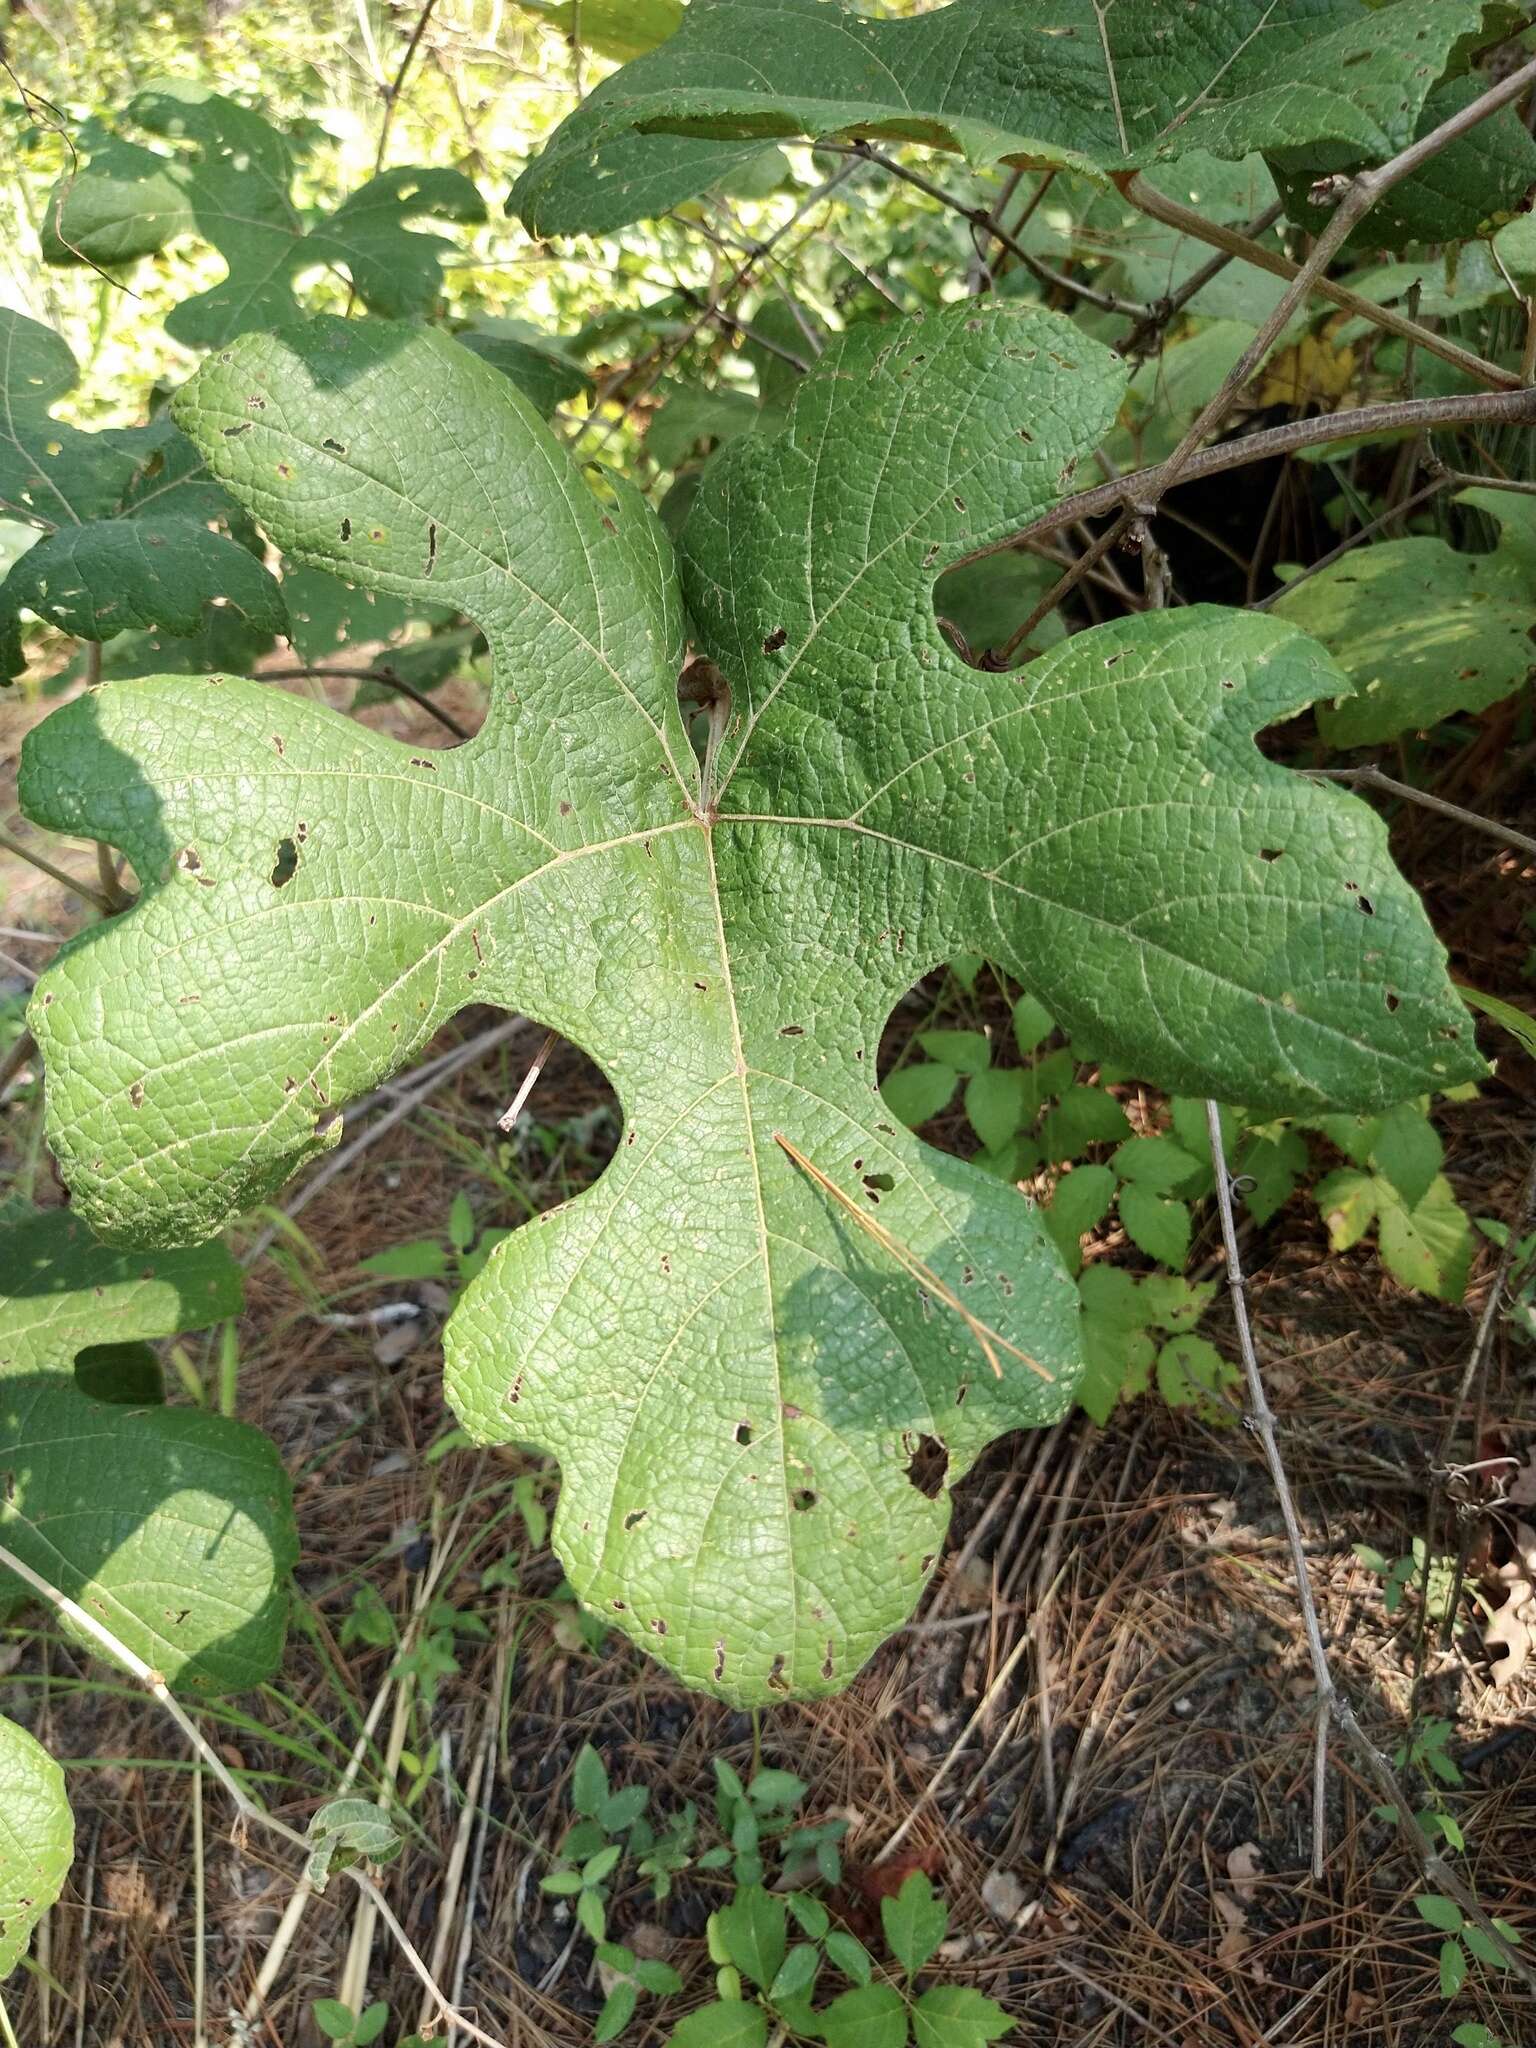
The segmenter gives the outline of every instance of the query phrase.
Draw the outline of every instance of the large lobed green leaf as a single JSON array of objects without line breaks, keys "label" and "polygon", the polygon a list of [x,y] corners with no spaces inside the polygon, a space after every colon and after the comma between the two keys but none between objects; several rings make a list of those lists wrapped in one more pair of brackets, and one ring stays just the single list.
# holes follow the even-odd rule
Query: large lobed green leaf
[{"label": "large lobed green leaf", "polygon": [[70,633],[101,642],[134,627],[159,628],[176,635],[196,634],[214,602],[238,612],[255,634],[281,630],[288,621],[282,594],[258,558],[229,533],[210,529],[210,520],[229,522],[236,510],[224,492],[210,482],[194,449],[163,416],[144,428],[86,433],[53,417],[53,408],[74,388],[79,370],[67,345],[53,330],[10,310],[0,310],[0,508],[38,533],[0,581],[0,680],[21,671],[20,612],[25,609]]},{"label": "large lobed green leaf", "polygon": [[[880,137],[956,150],[979,168],[1003,161],[1083,172],[1093,177],[1198,151],[1233,160],[1258,152],[1302,180],[1358,162],[1379,162],[1411,142],[1427,96],[1449,66],[1464,68],[1468,42],[1512,27],[1519,10],[1490,0],[1122,0],[958,0],[908,21],[874,21],[835,0],[694,0],[676,34],[602,83],[565,122],[518,182],[511,201],[533,233],[603,232],[663,211],[696,194],[728,169],[732,143],[768,137]],[[1460,193],[1483,194],[1483,213],[1512,203],[1502,156],[1487,160],[1476,142],[1448,173]]]},{"label": "large lobed green leaf", "polygon": [[1432,726],[1458,711],[1480,711],[1519,690],[1536,666],[1536,512],[1529,497],[1481,487],[1463,492],[1456,501],[1487,512],[1500,526],[1498,545],[1485,555],[1460,552],[1433,535],[1418,535],[1359,548],[1280,597],[1273,611],[1311,632],[1328,647],[1348,679],[1351,693],[1317,711],[1319,731],[1331,747],[1359,747]]},{"label": "large lobed green leaf", "polygon": [[[240,1272],[223,1246],[132,1254],[96,1242],[72,1211],[54,1210],[0,1216],[0,1437],[0,1540],[42,1577],[86,1609],[175,1686],[210,1692],[253,1684],[272,1671],[282,1644],[289,1576],[296,1552],[288,1482],[275,1448],[260,1431],[207,1412],[142,1401],[142,1340],[198,1327],[239,1310]],[[17,1579],[0,1570],[0,1616],[32,1597]],[[75,1363],[84,1351],[92,1393],[85,1392]],[[64,1624],[88,1648],[93,1638]]]},{"label": "large lobed green leaf", "polygon": [[348,197],[334,213],[310,221],[292,199],[293,160],[288,142],[262,116],[191,80],[166,80],[138,92],[125,111],[127,124],[179,145],[170,155],[98,129],[84,166],[70,170],[49,203],[43,240],[48,262],[118,266],[156,252],[187,236],[212,245],[227,265],[227,276],[210,289],[181,301],[165,320],[168,334],[190,346],[212,349],[249,330],[274,325],[297,314],[293,288],[299,277],[324,265],[342,272],[368,308],[395,317],[428,312],[440,294],[443,238],[410,230],[405,223],[421,216],[463,224],[484,220],[484,206],[472,182],[457,171],[411,167],[381,172]]},{"label": "large lobed green leaf", "polygon": [[73,1853],[73,1821],[60,1768],[33,1736],[0,1715],[0,1983],[10,1974],[25,1952],[32,1929],[61,1892]]},{"label": "large lobed green leaf", "polygon": [[[312,703],[223,677],[110,686],[60,710],[27,741],[22,802],[37,821],[124,847],[144,897],[45,975],[31,1012],[48,1067],[49,1131],[82,1213],[114,1238],[190,1242],[337,1140],[341,1104],[407,1060],[468,1002],[524,1011],[585,1047],[612,1078],[624,1106],[624,1142],[596,1186],[502,1243],[448,1330],[450,1397],[476,1439],[541,1444],[564,1468],[555,1539],[581,1597],[691,1681],[742,1701],[839,1687],[911,1609],[943,1540],[952,1483],[998,1432],[1060,1416],[1080,1370],[1075,1292],[1035,1211],[1011,1189],[898,1129],[876,1087],[880,1034],[901,993],[956,949],[985,954],[1027,982],[1065,1027],[1163,1085],[1278,1109],[1391,1102],[1481,1070],[1437,944],[1365,806],[1266,763],[1253,733],[1341,686],[1324,652],[1282,622],[1200,608],[1089,631],[1013,676],[964,667],[934,619],[935,579],[1061,498],[1121,402],[1124,365],[1057,315],[997,301],[843,337],[801,385],[783,428],[742,438],[711,465],[681,540],[682,588],[658,521],[624,485],[586,481],[507,382],[437,333],[323,321],[210,360],[177,404],[181,424],[284,551],[380,591],[462,607],[488,635],[497,682],[483,731],[456,751],[419,756]],[[677,711],[685,592],[696,641],[732,685],[730,716],[701,769]],[[1002,1340],[998,1377],[945,1291]]]}]

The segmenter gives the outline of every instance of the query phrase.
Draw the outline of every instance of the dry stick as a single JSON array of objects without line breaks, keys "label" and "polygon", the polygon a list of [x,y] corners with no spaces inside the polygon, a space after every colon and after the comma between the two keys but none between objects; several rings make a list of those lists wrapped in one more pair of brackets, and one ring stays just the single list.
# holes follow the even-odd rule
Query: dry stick
[{"label": "dry stick", "polygon": [[548,1058],[559,1041],[559,1033],[552,1030],[547,1033],[527,1071],[509,1107],[497,1120],[496,1128],[504,1134],[511,1132],[536,1085]]},{"label": "dry stick", "polygon": [[[1384,401],[1327,415],[1291,421],[1198,451],[1181,468],[1181,481],[1193,482],[1262,460],[1280,457],[1338,440],[1362,438],[1397,431],[1420,431],[1441,427],[1479,427],[1536,424],[1536,391],[1522,390],[1441,398]],[[998,541],[958,558],[953,567],[1016,547],[1029,538],[1082,520],[1101,517],[1160,489],[1161,464],[1126,472],[1063,500]],[[1457,472],[1454,479],[1506,488],[1498,479],[1464,478]],[[1094,561],[1083,569],[1085,576],[1098,564]]]},{"label": "dry stick", "polygon": [[1440,814],[1528,856],[1536,858],[1536,839],[1432,794],[1388,777],[1374,763],[1356,767],[1333,769],[1302,769],[1311,778],[1341,782],[1360,789],[1369,789],[1394,796]]},{"label": "dry stick", "polygon": [[1505,1288],[1518,1253],[1519,1245],[1536,1215],[1536,1154],[1534,1150],[1506,1237],[1499,1256],[1466,1365],[1438,1449],[1436,1464],[1442,1472],[1448,1466],[1463,1408],[1475,1382],[1487,1366],[1499,1312],[1504,1303]]},{"label": "dry stick", "polygon": [[[1253,224],[1245,232],[1229,229],[1155,191],[1138,172],[1115,182],[1124,197],[1146,215],[1218,248],[1226,260],[1239,259],[1289,282],[1298,275],[1298,266],[1279,252],[1266,248],[1253,237],[1264,229]],[[1404,314],[1379,305],[1324,277],[1312,286],[1318,295],[1383,329],[1450,362],[1475,379],[1494,388],[1515,389],[1521,381],[1517,374],[1469,351]],[[1281,209],[1276,208],[1262,224],[1270,225]]]},{"label": "dry stick", "polygon": [[[1312,1590],[1303,1535],[1278,1444],[1274,1413],[1269,1407],[1249,1317],[1231,1185],[1216,1102],[1207,1101],[1207,1115],[1229,1289],[1248,1397],[1243,1423],[1259,1441],[1282,1516],[1318,1703],[1318,1751],[1323,1748],[1330,1723],[1343,1732],[1368,1779],[1392,1809],[1400,1838],[1434,1888],[1456,1902],[1463,1914],[1498,1950],[1502,1963],[1536,1993],[1536,1971],[1500,1932],[1458,1873],[1443,1861],[1414,1819],[1407,1795],[1391,1763],[1371,1739],[1333,1677]],[[1314,1815],[1314,1877],[1320,1873],[1321,1812]],[[1314,1791],[1322,1773],[1315,1770]]]},{"label": "dry stick", "polygon": [[1454,479],[1450,472],[1444,472],[1422,486],[1406,499],[1363,526],[1263,599],[1256,600],[1247,608],[1259,612],[1267,611],[1282,597],[1334,563],[1388,526],[1401,519],[1450,486]]},{"label": "dry stick", "polygon": [[76,878],[54,864],[41,854],[27,847],[7,833],[0,831],[0,849],[19,857],[95,906],[103,916],[112,916],[117,907],[97,888]]},{"label": "dry stick", "polygon": [[382,172],[391,128],[405,80],[437,1],[425,0],[422,7],[393,82],[385,88],[385,102],[376,155],[374,173],[376,177]]},{"label": "dry stick", "polygon": [[1299,306],[1325,275],[1328,266],[1358,224],[1387,193],[1479,123],[1524,94],[1536,78],[1535,59],[1508,76],[1382,166],[1359,173],[1350,181],[1305,264],[1298,269],[1279,301],[1165,462],[1144,473],[1141,490],[1119,517],[1031,612],[1004,653],[1005,659],[1109,551],[1122,541],[1135,519],[1154,516],[1161,496],[1188,470],[1203,441],[1219,426]]},{"label": "dry stick", "polygon": [[[139,1681],[172,1718],[197,1759],[212,1773],[234,1803],[238,1817],[237,1833],[254,1825],[278,1836],[308,1856],[312,1846],[306,1837],[270,1813],[247,1793],[169,1690],[163,1678],[115,1634],[1,1543],[0,1563]],[[432,1995],[438,2015],[489,2048],[505,2048],[505,2044],[483,2031],[448,2002],[374,1881],[355,1866],[342,1866],[342,1872],[370,1900],[397,1942],[407,1962]]]}]

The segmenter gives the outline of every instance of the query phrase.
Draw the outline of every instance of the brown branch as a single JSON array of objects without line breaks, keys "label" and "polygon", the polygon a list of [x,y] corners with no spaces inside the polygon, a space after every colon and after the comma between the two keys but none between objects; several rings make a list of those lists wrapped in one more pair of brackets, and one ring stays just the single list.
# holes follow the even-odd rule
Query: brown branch
[{"label": "brown branch", "polygon": [[[1336,441],[1450,426],[1536,425],[1536,394],[1526,389],[1417,400],[1391,400],[1318,417],[1289,422],[1201,450],[1186,461],[1180,474],[1188,483],[1249,464]],[[1125,473],[1063,500],[1003,539],[958,558],[955,567],[1015,547],[1028,538],[1081,520],[1101,517],[1129,503],[1140,504],[1168,487],[1160,481],[1166,465],[1156,465]],[[1466,479],[1499,487],[1496,479]]]},{"label": "brown branch", "polygon": [[[1267,248],[1254,237],[1278,215],[1278,207],[1242,232],[1226,227],[1156,191],[1139,172],[1116,180],[1122,195],[1141,212],[1164,225],[1173,227],[1220,250],[1224,261],[1238,259],[1290,283],[1299,275],[1299,267],[1279,251]],[[1481,357],[1401,313],[1380,305],[1321,275],[1312,285],[1317,294],[1343,309],[1438,356],[1488,387],[1505,389],[1520,388],[1519,375]],[[1121,351],[1130,349],[1134,335]]]},{"label": "brown branch", "polygon": [[[1129,335],[1116,344],[1116,352],[1124,356],[1146,353],[1150,342],[1180,313],[1198,293],[1235,260],[1249,260],[1246,248],[1227,247],[1224,243],[1211,258],[1191,275],[1177,291],[1153,304]],[[1257,237],[1266,232],[1284,213],[1283,203],[1277,201],[1247,223],[1239,239],[1258,247]],[[1196,239],[1211,239],[1197,234]]]}]

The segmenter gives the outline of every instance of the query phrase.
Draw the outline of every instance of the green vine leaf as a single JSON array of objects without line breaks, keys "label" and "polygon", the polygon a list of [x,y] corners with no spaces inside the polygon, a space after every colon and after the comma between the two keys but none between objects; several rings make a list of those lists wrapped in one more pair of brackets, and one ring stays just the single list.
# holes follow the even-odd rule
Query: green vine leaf
[{"label": "green vine leaf", "polygon": [[[110,686],[61,709],[27,740],[21,800],[37,821],[122,846],[143,886],[138,907],[68,951],[40,983],[30,1014],[48,1066],[50,1135],[82,1214],[115,1239],[196,1240],[337,1140],[341,1105],[410,1058],[466,1003],[518,1009],[584,1046],[614,1080],[626,1121],[617,1157],[596,1186],[498,1245],[448,1328],[449,1395],[474,1439],[542,1444],[564,1468],[554,1540],[581,1598],[692,1682],[743,1702],[840,1687],[911,1609],[942,1546],[953,1482],[997,1433],[1061,1416],[1081,1367],[1075,1292],[1042,1221],[1011,1187],[922,1145],[885,1109],[875,1071],[884,1023],[911,983],[958,951],[984,954],[1033,990],[1064,1029],[1162,1085],[1272,1108],[1381,1105],[1483,1071],[1436,942],[1364,805],[1265,762],[1252,735],[1340,685],[1323,651],[1279,621],[1194,607],[1088,631],[1013,676],[969,670],[946,644],[932,609],[937,576],[1059,500],[1121,401],[1124,366],[1058,316],[1003,301],[852,332],[828,348],[779,431],[739,440],[711,465],[682,538],[682,588],[657,519],[626,486],[584,479],[508,382],[437,333],[327,320],[213,358],[181,396],[177,418],[281,548],[377,590],[456,605],[487,633],[497,678],[487,723],[468,745],[424,756],[303,700],[223,677]],[[678,713],[683,592],[732,702],[701,768]]]},{"label": "green vine leaf", "polygon": [[73,1822],[60,1767],[31,1735],[8,1719],[0,1716],[0,1982],[7,1978],[25,1953],[33,1927],[61,1893],[73,1855]]},{"label": "green vine leaf", "polygon": [[[0,1221],[0,1395],[0,1540],[50,1584],[76,1601],[175,1686],[206,1692],[239,1688],[268,1676],[281,1650],[289,1574],[297,1556],[288,1482],[274,1446],[261,1432],[209,1412],[142,1403],[143,1340],[198,1328],[239,1310],[242,1294],[239,1270],[222,1245],[134,1255],[95,1242],[72,1211],[11,1211]],[[0,1617],[33,1597],[13,1576],[0,1570]],[[64,1620],[61,1625],[91,1649],[94,1639]]]},{"label": "green vine leaf", "polygon": [[134,628],[158,628],[174,635],[196,634],[215,599],[259,634],[284,629],[288,619],[281,592],[256,555],[228,532],[211,531],[209,519],[237,520],[234,504],[208,478],[194,449],[163,415],[144,428],[87,433],[52,417],[53,408],[75,387],[79,370],[67,345],[53,330],[10,310],[0,310],[0,511],[38,532],[0,582],[0,679],[21,673],[20,613],[25,609],[78,637],[102,642]]},{"label": "green vine leaf", "polygon": [[1536,622],[1536,511],[1530,498],[1481,487],[1459,493],[1456,503],[1478,507],[1499,525],[1499,541],[1491,553],[1467,554],[1428,534],[1358,548],[1280,597],[1272,610],[1315,635],[1331,652],[1351,683],[1351,693],[1317,710],[1319,732],[1330,747],[1351,749],[1431,727],[1458,711],[1480,711],[1521,689],[1536,663],[1531,634]]},{"label": "green vine leaf", "polygon": [[1081,172],[1106,183],[1109,173],[1200,151],[1233,161],[1255,152],[1301,176],[1386,158],[1411,142],[1428,93],[1469,41],[1515,27],[1520,11],[1492,0],[1201,0],[1137,0],[1133,8],[1081,0],[960,0],[910,21],[877,21],[828,0],[694,0],[675,35],[601,84],[565,122],[515,186],[511,203],[534,234],[600,233],[671,209],[722,175],[727,139],[880,137],[958,151],[977,169],[1003,161]]},{"label": "green vine leaf", "polygon": [[226,262],[228,275],[212,288],[179,302],[165,319],[166,333],[190,347],[215,349],[244,332],[295,318],[294,280],[321,265],[343,273],[367,308],[392,317],[427,314],[440,294],[444,238],[408,230],[406,222],[424,217],[468,225],[485,219],[484,206],[472,182],[457,171],[398,167],[371,178],[328,216],[309,220],[292,200],[293,158],[288,141],[258,114],[190,80],[165,80],[138,93],[126,109],[126,123],[178,146],[168,154],[98,128],[85,165],[67,175],[49,203],[43,246],[46,261],[119,267],[187,238],[211,245]]}]

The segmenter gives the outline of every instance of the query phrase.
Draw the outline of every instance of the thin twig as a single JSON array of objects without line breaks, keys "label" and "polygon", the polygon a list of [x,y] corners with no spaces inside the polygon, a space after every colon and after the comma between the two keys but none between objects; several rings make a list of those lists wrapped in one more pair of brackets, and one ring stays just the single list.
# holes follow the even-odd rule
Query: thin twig
[{"label": "thin twig", "polygon": [[[1123,196],[1143,214],[1218,249],[1225,260],[1240,260],[1288,282],[1298,277],[1299,267],[1279,251],[1267,248],[1255,238],[1278,215],[1278,208],[1244,231],[1227,228],[1156,191],[1139,172],[1116,181]],[[1319,276],[1310,287],[1333,304],[1443,359],[1490,388],[1514,389],[1522,380],[1514,373],[1470,351],[1390,307],[1380,306],[1330,279]]]},{"label": "thin twig", "polygon": [[0,850],[17,856],[95,906],[104,917],[113,915],[117,906],[112,903],[99,888],[83,881],[57,866],[41,854],[27,847],[7,833],[0,831]]},{"label": "thin twig", "polygon": [[1128,300],[1054,270],[1028,251],[986,208],[970,206],[922,174],[863,141],[847,145],[835,145],[837,152],[877,165],[923,193],[968,222],[972,228],[994,238],[1041,283],[1077,297],[1105,312],[1144,320],[1154,311],[1140,302]]},{"label": "thin twig", "polygon": [[[1147,352],[1148,344],[1166,328],[1202,290],[1235,260],[1249,260],[1246,249],[1221,247],[1208,261],[1191,274],[1177,290],[1152,305],[1130,334],[1115,345],[1117,354],[1128,356]],[[1278,200],[1252,219],[1241,232],[1243,241],[1255,243],[1284,213],[1284,203]]]},{"label": "thin twig", "polygon": [[1318,779],[1336,781],[1394,796],[1452,819],[1472,830],[1532,857],[1536,857],[1536,839],[1434,795],[1389,777],[1372,763],[1356,767],[1331,769],[1302,769],[1303,773]]},{"label": "thin twig", "polygon": [[260,681],[327,679],[376,682],[405,696],[462,741],[473,736],[454,716],[422,690],[406,681],[386,665],[358,668],[338,664],[261,670]]},{"label": "thin twig", "polygon": [[385,87],[383,117],[381,123],[374,169],[375,178],[383,171],[389,136],[405,80],[437,1],[424,0],[393,82]]},{"label": "thin twig", "polygon": [[[1218,1104],[1208,1100],[1207,1117],[1230,1296],[1247,1391],[1246,1427],[1259,1441],[1281,1513],[1295,1581],[1302,1624],[1317,1697],[1317,1747],[1327,1740],[1323,1717],[1342,1732],[1368,1778],[1393,1811],[1399,1835],[1425,1877],[1438,1892],[1454,1900],[1466,1918],[1497,1948],[1502,1963],[1536,1992],[1536,1971],[1502,1934],[1461,1877],[1437,1853],[1415,1819],[1406,1793],[1388,1759],[1369,1737],[1334,1679],[1312,1590],[1302,1530],[1278,1444],[1274,1414],[1269,1405],[1252,1332],[1239,1246],[1231,1180],[1225,1155]],[[1320,1802],[1314,1809],[1313,1870],[1319,1874],[1324,1817]],[[1314,1762],[1314,1788],[1323,1786],[1323,1766]]]},{"label": "thin twig", "polygon": [[1359,529],[1267,596],[1254,602],[1249,609],[1266,612],[1285,595],[1348,554],[1388,526],[1400,520],[1448,487],[1454,481],[1449,472],[1438,475],[1411,495]]}]

